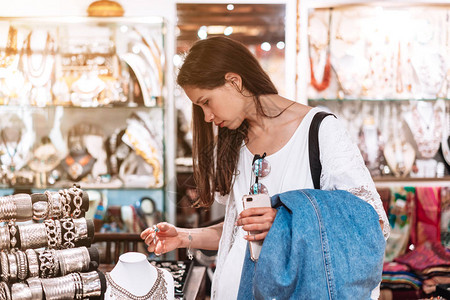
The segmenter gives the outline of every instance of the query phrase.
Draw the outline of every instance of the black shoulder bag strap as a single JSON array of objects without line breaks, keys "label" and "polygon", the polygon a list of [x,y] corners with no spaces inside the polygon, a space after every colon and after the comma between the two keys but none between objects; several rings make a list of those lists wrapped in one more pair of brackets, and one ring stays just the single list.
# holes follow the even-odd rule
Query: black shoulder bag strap
[{"label": "black shoulder bag strap", "polygon": [[320,189],[320,177],[322,169],[320,160],[319,139],[319,129],[320,125],[324,118],[330,115],[336,117],[335,115],[322,111],[315,113],[312,121],[310,125],[309,136],[309,155],[310,169],[315,190],[316,189]]}]

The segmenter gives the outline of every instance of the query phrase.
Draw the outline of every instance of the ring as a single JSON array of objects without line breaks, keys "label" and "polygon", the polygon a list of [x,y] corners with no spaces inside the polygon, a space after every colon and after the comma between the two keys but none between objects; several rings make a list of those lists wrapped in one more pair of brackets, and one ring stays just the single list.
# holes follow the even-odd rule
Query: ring
[{"label": "ring", "polygon": [[257,235],[253,234],[254,241],[256,241],[256,236]]},{"label": "ring", "polygon": [[155,232],[159,232],[160,231],[158,227],[156,226],[158,225],[153,225],[153,229]]}]

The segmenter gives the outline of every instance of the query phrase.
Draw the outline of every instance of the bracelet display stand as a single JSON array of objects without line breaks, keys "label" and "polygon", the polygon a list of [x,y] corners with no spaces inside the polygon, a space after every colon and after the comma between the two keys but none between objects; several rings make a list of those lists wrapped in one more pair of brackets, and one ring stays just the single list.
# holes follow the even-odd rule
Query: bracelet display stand
[{"label": "bracelet display stand", "polygon": [[[43,194],[19,194],[0,198],[0,220],[8,223],[0,228],[0,264],[1,268],[0,299],[19,299],[24,300],[45,299],[49,300],[70,299],[102,299],[106,288],[106,279],[103,273],[96,270],[99,264],[99,253],[95,247],[90,247],[94,236],[94,226],[92,220],[87,220],[83,217],[89,206],[88,194],[82,191],[77,185],[72,188],[55,192],[47,191]],[[26,221],[34,221],[24,224],[15,224],[15,220]]]}]

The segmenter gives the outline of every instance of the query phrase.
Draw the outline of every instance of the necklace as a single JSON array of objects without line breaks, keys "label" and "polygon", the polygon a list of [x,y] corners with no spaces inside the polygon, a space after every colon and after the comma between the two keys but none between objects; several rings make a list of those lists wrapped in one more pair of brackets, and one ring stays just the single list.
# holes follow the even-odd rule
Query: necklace
[{"label": "necklace", "polygon": [[16,171],[15,170],[15,167],[14,158],[17,153],[21,138],[21,130],[20,132],[17,140],[13,149],[13,151],[11,154],[8,144],[7,140],[5,137],[5,133],[3,129],[1,132],[1,135],[2,141],[5,147],[5,149],[11,161],[9,167],[12,172]]},{"label": "necklace", "polygon": [[442,136],[442,122],[440,113],[438,108],[433,107],[433,111],[432,115],[428,120],[424,118],[423,114],[419,113],[417,106],[413,106],[413,119],[411,123],[413,127],[412,133],[417,144],[418,150],[424,158],[433,158],[439,149],[440,144]]},{"label": "necklace", "polygon": [[66,157],[65,162],[69,168],[68,172],[72,179],[75,179],[82,175],[84,170],[84,166],[86,166],[91,159],[92,158],[90,154],[87,154],[80,158],[75,161],[75,160],[70,154]]},{"label": "necklace", "polygon": [[142,296],[137,296],[128,291],[119,285],[114,281],[110,275],[110,272],[106,273],[106,279],[110,287],[111,292],[110,293],[110,297],[114,297],[118,300],[125,300],[129,299],[136,300],[146,300],[150,299],[159,300],[167,300],[167,284],[164,278],[162,270],[157,269],[157,279],[148,293]]},{"label": "necklace", "polygon": [[[322,80],[319,84],[315,77],[314,66],[313,59],[311,53],[311,47],[308,47],[309,54],[310,58],[310,70],[311,84],[316,90],[320,92],[328,88],[329,84],[330,84],[331,72],[331,68],[330,49],[329,51],[330,45],[330,31],[332,16],[332,12],[330,9],[329,16],[328,33],[327,37],[326,52],[326,61],[323,74]],[[316,50],[319,51],[319,49]]]},{"label": "necklace", "polygon": [[25,55],[23,55],[24,65],[24,69],[27,75],[28,79],[34,87],[40,87],[45,86],[50,79],[52,73],[54,62],[52,55],[53,40],[49,33],[47,33],[44,48],[38,55],[38,53],[32,54],[33,51],[31,47],[31,38],[33,31],[28,36],[24,41]]}]

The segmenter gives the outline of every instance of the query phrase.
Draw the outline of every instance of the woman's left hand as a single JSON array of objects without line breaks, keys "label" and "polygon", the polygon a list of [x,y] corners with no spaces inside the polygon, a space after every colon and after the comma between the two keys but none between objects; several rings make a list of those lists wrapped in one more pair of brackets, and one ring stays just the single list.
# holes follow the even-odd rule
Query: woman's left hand
[{"label": "woman's left hand", "polygon": [[236,223],[237,226],[242,226],[243,230],[248,232],[252,231],[256,231],[261,232],[254,234],[244,236],[245,239],[254,241],[260,240],[264,240],[274,221],[277,211],[276,209],[268,207],[256,207],[252,208],[249,208],[241,212],[238,219]]}]

